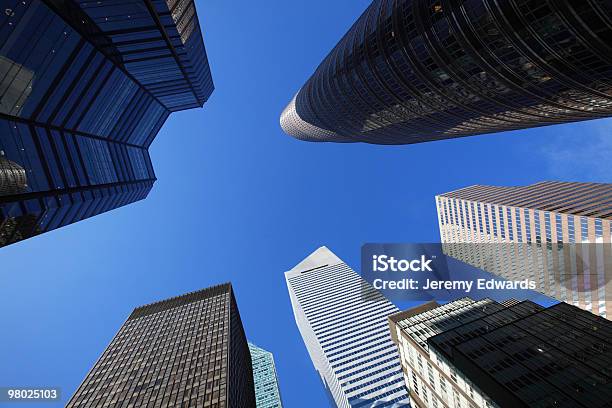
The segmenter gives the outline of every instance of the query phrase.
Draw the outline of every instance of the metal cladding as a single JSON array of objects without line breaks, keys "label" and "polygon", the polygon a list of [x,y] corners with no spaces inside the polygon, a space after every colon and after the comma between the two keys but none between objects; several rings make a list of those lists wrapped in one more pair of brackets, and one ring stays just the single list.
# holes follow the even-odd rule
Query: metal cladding
[{"label": "metal cladding", "polygon": [[0,196],[24,192],[27,188],[27,179],[25,169],[17,164],[0,156]]},{"label": "metal cladding", "polygon": [[388,317],[391,333],[401,355],[401,360],[413,407],[423,408],[439,406],[450,407],[524,408],[548,406],[574,408],[607,408],[612,398],[609,376],[610,357],[607,345],[612,334],[612,322],[565,303],[561,303],[545,308],[528,300],[520,301],[513,299],[500,303],[487,298],[476,300],[466,297],[441,305],[433,301]]},{"label": "metal cladding", "polygon": [[291,135],[297,139],[308,141],[323,141],[346,142],[351,142],[351,139],[344,138],[336,133],[316,126],[301,117],[309,117],[302,112],[302,116],[297,113],[295,102],[297,94],[283,111],[281,115],[280,122],[281,126],[285,132]]},{"label": "metal cladding", "polygon": [[447,0],[443,1],[375,0],[324,60],[283,112],[280,125],[289,134],[301,140],[316,141],[349,141],[382,144],[407,144],[606,117],[612,115],[612,2],[594,0],[574,2],[524,0]]}]

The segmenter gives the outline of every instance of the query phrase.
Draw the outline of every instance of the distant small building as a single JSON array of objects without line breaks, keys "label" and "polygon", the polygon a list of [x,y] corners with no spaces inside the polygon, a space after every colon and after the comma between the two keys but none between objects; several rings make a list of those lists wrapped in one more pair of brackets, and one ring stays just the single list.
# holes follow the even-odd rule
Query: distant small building
[{"label": "distant small building", "polygon": [[249,348],[251,356],[256,398],[256,408],[282,408],[282,404],[278,382],[278,378],[275,364],[273,354],[249,342]]}]

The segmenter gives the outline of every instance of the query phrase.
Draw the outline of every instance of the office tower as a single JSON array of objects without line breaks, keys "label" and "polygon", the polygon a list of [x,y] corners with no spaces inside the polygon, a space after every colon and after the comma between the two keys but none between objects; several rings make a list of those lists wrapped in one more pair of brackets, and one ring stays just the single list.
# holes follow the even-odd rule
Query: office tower
[{"label": "office tower", "polygon": [[436,200],[441,239],[446,254],[507,279],[532,279],[536,284],[537,290],[546,295],[575,305],[604,317],[609,317],[612,312],[612,240],[612,184],[564,182],[543,182],[527,186],[507,187],[477,185],[438,195]]},{"label": "office tower", "polygon": [[281,115],[281,125],[285,132],[298,139],[310,141],[357,142],[383,144],[407,144],[606,117],[612,115],[612,65],[610,41],[612,34],[612,4],[599,0],[567,2],[516,0],[493,1],[489,0],[457,1],[374,0],[296,94]]},{"label": "office tower", "polygon": [[148,152],[149,146],[171,112],[202,106],[214,89],[193,0],[150,1],[146,0],[106,1],[64,0],[11,0],[4,2],[0,16],[0,247],[110,210],[146,197],[156,179]]},{"label": "office tower", "polygon": [[408,407],[408,395],[404,384],[397,351],[390,338],[387,326],[387,317],[399,310],[327,248],[322,246],[285,274],[295,319],[313,364],[318,372],[332,403],[339,408],[360,407]]},{"label": "office tower", "polygon": [[70,408],[101,406],[160,407],[177,407],[188,406],[226,408],[255,408],[255,396],[250,354],[231,284],[226,283],[136,308],[131,314],[86,377],[66,406]]},{"label": "office tower", "polygon": [[252,363],[257,408],[282,408],[282,404],[280,394],[276,369],[273,354],[249,342],[249,347]]},{"label": "office tower", "polygon": [[544,407],[573,408],[605,408],[612,400],[612,389],[610,381],[610,365],[612,361],[609,346],[612,335],[612,322],[565,303],[560,303],[548,308],[544,308],[530,301],[497,303],[489,299],[474,301],[467,297],[441,306],[433,301],[389,317],[391,334],[400,351],[402,364],[413,406],[418,408],[501,407],[523,408]]}]

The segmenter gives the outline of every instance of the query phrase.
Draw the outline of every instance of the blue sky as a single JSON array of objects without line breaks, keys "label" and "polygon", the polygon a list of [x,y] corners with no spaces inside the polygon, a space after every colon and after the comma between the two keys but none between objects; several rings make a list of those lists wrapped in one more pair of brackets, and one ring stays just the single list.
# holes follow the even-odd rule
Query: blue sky
[{"label": "blue sky", "polygon": [[324,407],[328,403],[295,325],[282,273],[323,244],[357,269],[361,246],[365,242],[438,242],[434,194],[474,184],[519,185],[550,179],[609,182],[612,175],[608,160],[612,151],[612,144],[604,137],[612,122],[604,120],[408,146],[317,144],[299,142],[283,134],[278,125],[278,115],[300,86],[368,4],[367,0],[232,2],[213,0],[197,2],[216,88],[204,109],[173,114],[150,149],[159,182],[146,200],[0,250],[2,265],[0,292],[0,384],[15,386],[61,386],[66,401],[135,306],[232,280],[249,340],[275,354],[282,394],[287,407]]}]

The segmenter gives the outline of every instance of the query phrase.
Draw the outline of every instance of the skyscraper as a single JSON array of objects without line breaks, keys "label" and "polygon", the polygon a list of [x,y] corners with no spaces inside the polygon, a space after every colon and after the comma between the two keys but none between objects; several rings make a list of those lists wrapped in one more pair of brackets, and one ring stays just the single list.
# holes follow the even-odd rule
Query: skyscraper
[{"label": "skyscraper", "polygon": [[282,408],[282,404],[281,400],[277,374],[273,356],[271,353],[251,343],[248,343],[251,356],[253,371],[256,399],[256,408]]},{"label": "skyscraper", "polygon": [[255,407],[255,396],[250,354],[231,284],[227,283],[136,308],[128,318],[66,406],[71,408],[100,406],[161,407],[195,406],[199,407],[250,408]]},{"label": "skyscraper", "polygon": [[408,407],[408,397],[401,370],[397,351],[390,338],[387,325],[387,317],[399,310],[327,248],[322,246],[285,274],[295,319],[311,359],[324,384],[332,403],[341,408],[358,407]]},{"label": "skyscraper", "polygon": [[0,19],[0,247],[110,210],[146,197],[156,179],[148,152],[149,146],[171,112],[202,106],[214,89],[193,0],[149,1],[145,0],[107,1],[101,2],[78,0],[11,0],[3,3]]},{"label": "skyscraper", "polygon": [[609,40],[612,36],[612,4],[598,0],[569,2],[518,0],[428,1],[406,0],[374,0],[296,94],[281,115],[281,125],[285,132],[301,140],[390,144],[406,144],[606,117],[612,115],[612,50]]},{"label": "skyscraper", "polygon": [[575,305],[604,317],[609,317],[612,310],[612,212],[612,184],[564,182],[543,182],[532,185],[516,187],[472,186],[436,196],[436,200],[441,238],[446,254],[507,279],[532,279],[541,293]]},{"label": "skyscraper", "polygon": [[400,351],[402,365],[414,407],[423,408],[495,407],[530,408],[536,407],[583,408],[605,408],[612,400],[612,388],[610,384],[610,357],[609,346],[612,335],[612,322],[565,303],[544,308],[530,301],[497,303],[489,299],[474,301],[467,297],[441,306],[433,301],[389,317],[392,336]]}]

